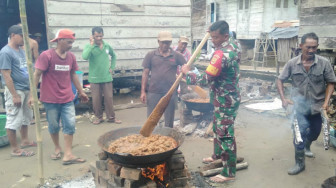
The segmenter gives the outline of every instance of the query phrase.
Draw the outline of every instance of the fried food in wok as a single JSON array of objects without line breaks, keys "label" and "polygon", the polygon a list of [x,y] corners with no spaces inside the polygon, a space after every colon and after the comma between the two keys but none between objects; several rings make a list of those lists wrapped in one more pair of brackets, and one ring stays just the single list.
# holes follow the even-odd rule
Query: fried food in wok
[{"label": "fried food in wok", "polygon": [[208,98],[205,99],[201,98],[196,98],[192,99],[188,99],[187,101],[189,102],[198,103],[210,103],[210,99]]},{"label": "fried food in wok", "polygon": [[149,155],[153,154],[160,153],[171,150],[177,147],[177,143],[176,140],[171,137],[167,136],[159,135],[150,135],[149,137],[145,137],[141,135],[137,134],[133,134],[135,135],[131,135],[124,137],[120,138],[114,141],[109,145],[108,152],[113,153],[128,153],[134,156],[138,156]]}]

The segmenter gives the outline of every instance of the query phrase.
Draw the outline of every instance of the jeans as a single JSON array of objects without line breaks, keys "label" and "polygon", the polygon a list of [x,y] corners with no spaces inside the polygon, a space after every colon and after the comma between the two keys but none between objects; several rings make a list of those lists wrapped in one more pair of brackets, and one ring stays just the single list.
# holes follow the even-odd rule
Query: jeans
[{"label": "jeans", "polygon": [[65,134],[72,135],[75,133],[75,110],[73,101],[71,101],[71,102],[59,104],[51,103],[44,103],[43,102],[46,113],[46,117],[48,122],[48,129],[51,134],[54,134],[59,132],[61,126],[62,126],[64,135]]}]

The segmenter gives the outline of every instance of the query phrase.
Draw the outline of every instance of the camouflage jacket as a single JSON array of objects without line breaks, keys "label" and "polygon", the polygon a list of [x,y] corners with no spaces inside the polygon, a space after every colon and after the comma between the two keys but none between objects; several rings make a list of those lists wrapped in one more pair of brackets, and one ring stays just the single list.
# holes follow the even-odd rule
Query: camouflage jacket
[{"label": "camouflage jacket", "polygon": [[240,102],[240,93],[239,84],[240,70],[239,66],[240,62],[240,52],[237,41],[230,40],[230,41],[224,43],[221,47],[215,50],[221,50],[224,54],[221,65],[222,69],[220,75],[216,77],[213,77],[204,73],[198,76],[193,73],[187,74],[187,84],[203,84],[207,81],[209,83],[210,95],[210,100],[214,105],[216,107],[232,107],[236,106],[236,102]]}]

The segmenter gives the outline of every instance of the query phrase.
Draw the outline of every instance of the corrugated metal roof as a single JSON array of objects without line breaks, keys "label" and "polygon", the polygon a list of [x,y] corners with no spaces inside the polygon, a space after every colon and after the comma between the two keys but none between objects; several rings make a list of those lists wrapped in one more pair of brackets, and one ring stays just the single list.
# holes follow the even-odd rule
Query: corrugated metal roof
[{"label": "corrugated metal roof", "polygon": [[270,38],[279,39],[279,38],[283,39],[292,38],[296,36],[298,36],[299,31],[299,27],[289,27],[285,28],[274,28],[270,33],[269,31],[269,36]]}]

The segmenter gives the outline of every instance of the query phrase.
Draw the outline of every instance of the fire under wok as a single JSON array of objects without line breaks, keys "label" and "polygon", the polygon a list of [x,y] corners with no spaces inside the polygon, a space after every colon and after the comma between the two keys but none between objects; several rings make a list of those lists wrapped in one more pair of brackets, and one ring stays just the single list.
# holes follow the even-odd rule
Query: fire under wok
[{"label": "fire under wok", "polygon": [[108,152],[108,148],[111,142],[123,137],[134,134],[139,134],[141,127],[126,127],[128,128],[123,128],[111,131],[104,134],[98,139],[98,145],[107,153],[109,158],[110,158],[115,162],[121,164],[125,166],[131,166],[144,167],[156,165],[162,163],[172,156],[173,154],[184,141],[184,136],[180,133],[174,129],[165,127],[160,128],[159,126],[155,128],[152,134],[156,134],[165,136],[169,136],[176,140],[178,146],[173,149],[160,153],[148,155],[139,156],[135,156],[125,153],[112,153]]}]

